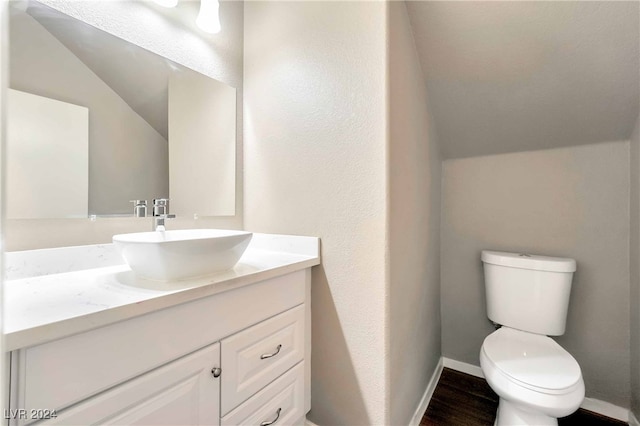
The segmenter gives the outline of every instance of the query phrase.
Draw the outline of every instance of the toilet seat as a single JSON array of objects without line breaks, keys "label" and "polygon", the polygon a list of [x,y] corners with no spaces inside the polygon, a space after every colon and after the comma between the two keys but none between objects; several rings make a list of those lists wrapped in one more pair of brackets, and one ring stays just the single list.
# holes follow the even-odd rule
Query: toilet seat
[{"label": "toilet seat", "polygon": [[581,371],[577,362],[571,355],[552,339],[546,336],[525,332],[507,327],[503,327],[488,336],[483,343],[482,350],[486,358],[498,372],[511,382],[536,392],[555,395],[571,392],[582,383]]}]

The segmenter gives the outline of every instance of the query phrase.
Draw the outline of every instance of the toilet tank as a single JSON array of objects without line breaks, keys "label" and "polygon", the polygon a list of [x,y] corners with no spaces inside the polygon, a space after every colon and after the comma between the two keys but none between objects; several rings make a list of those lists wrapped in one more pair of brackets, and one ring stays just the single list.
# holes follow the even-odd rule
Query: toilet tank
[{"label": "toilet tank", "polygon": [[573,273],[576,269],[576,262],[572,259],[492,251],[482,251],[482,261],[484,265],[484,271],[488,316],[495,323],[524,331],[545,335],[564,335]]}]

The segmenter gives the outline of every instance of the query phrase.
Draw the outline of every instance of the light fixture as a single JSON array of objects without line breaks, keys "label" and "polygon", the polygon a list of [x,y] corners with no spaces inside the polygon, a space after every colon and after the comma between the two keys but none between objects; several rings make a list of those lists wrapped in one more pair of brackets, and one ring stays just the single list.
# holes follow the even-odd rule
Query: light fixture
[{"label": "light fixture", "polygon": [[164,7],[171,8],[176,6],[178,2],[178,0],[154,0],[155,3],[159,5]]},{"label": "light fixture", "polygon": [[200,9],[196,22],[199,28],[206,32],[211,34],[220,32],[221,28],[219,16],[219,0],[201,0]]}]

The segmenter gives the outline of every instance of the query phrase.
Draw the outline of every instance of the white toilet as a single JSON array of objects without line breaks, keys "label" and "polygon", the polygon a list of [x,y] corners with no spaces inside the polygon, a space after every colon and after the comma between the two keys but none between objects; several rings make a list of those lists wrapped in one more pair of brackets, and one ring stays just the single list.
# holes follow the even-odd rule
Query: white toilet
[{"label": "white toilet", "polygon": [[550,337],[564,334],[572,277],[577,265],[573,259],[558,258],[491,251],[482,251],[484,270],[488,316],[492,321],[502,327],[485,338],[480,353],[480,364],[487,382],[500,398],[496,421],[496,425],[557,425],[557,418],[566,416],[577,410],[584,398],[585,389],[579,365],[573,357]]}]

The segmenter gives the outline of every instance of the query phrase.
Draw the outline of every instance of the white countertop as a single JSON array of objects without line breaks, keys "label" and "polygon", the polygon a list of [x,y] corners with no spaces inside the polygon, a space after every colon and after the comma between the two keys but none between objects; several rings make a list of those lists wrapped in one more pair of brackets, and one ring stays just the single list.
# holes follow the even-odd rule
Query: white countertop
[{"label": "white countertop", "polygon": [[310,267],[320,263],[319,238],[260,234],[254,234],[248,249],[233,269],[199,279],[172,282],[149,281],[136,278],[130,268],[117,257],[111,244],[7,253],[5,261],[7,279],[4,284],[4,321],[5,343],[9,351],[39,344],[179,304]]}]

